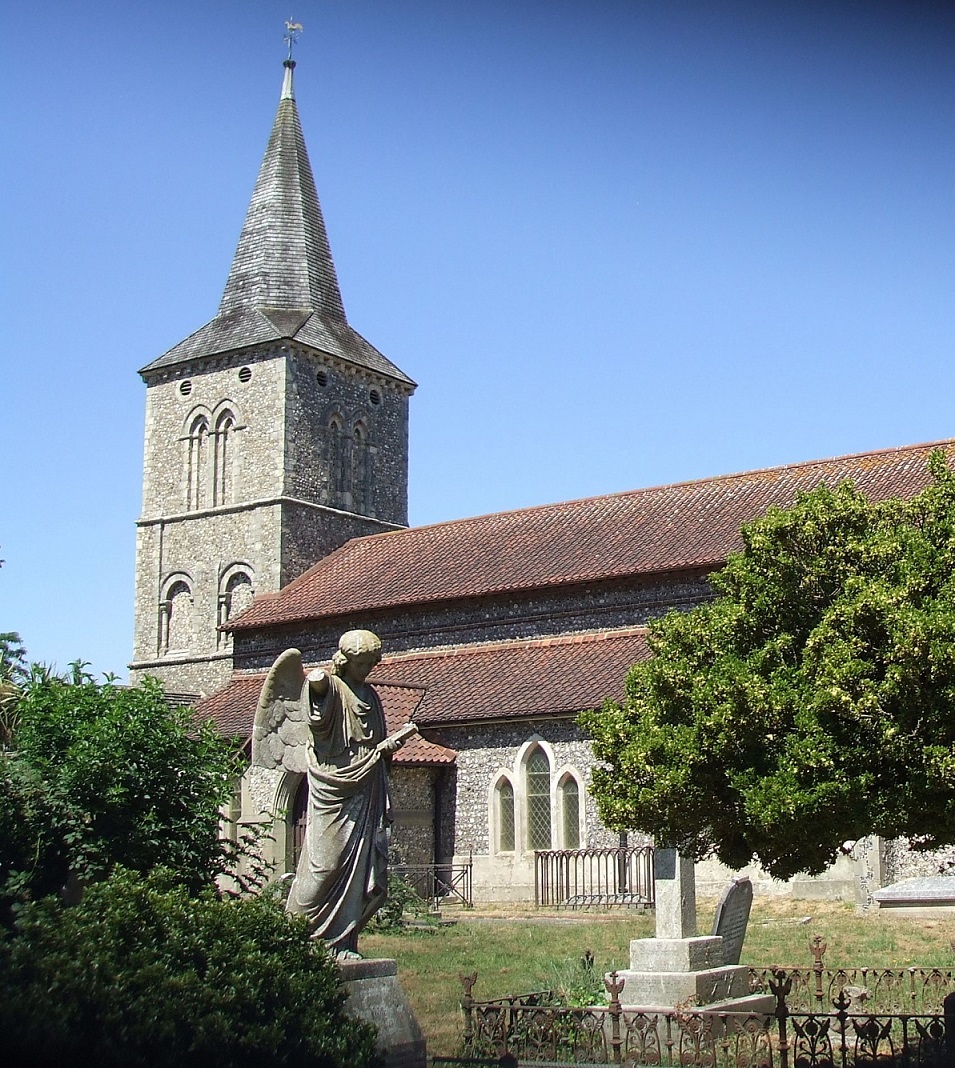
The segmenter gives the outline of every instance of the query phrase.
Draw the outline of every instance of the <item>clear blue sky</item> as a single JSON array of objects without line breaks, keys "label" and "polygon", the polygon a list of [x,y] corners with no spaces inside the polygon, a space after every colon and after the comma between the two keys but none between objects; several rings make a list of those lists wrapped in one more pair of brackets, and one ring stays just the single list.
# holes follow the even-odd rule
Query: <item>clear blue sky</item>
[{"label": "clear blue sky", "polygon": [[421,385],[412,401],[411,522],[420,523],[770,465],[955,436],[955,15],[952,4],[686,0],[340,0],[292,7],[267,0],[172,0],[152,5],[57,0],[35,7],[9,5],[4,22],[3,320],[0,437],[5,475],[0,517],[0,630],[20,630],[32,658],[64,664],[77,656],[124,677],[131,649],[135,520],[140,506],[144,386],[135,371],[214,315],[279,98],[284,20],[290,13],[306,25],[296,56],[297,100],[351,323]]}]

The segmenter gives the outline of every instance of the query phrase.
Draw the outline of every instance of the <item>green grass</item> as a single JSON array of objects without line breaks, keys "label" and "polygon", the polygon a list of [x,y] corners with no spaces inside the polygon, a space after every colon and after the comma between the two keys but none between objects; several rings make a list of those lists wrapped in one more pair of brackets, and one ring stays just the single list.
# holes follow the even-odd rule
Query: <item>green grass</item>
[{"label": "green grass", "polygon": [[[594,953],[597,973],[629,965],[629,940],[653,935],[653,914],[617,912],[594,914],[503,907],[478,913],[448,912],[457,922],[450,926],[367,934],[361,939],[361,952],[368,957],[394,957],[398,962],[400,980],[427,1038],[430,1054],[448,1056],[459,1052],[461,1032],[460,1002],[462,990],[458,975],[478,972],[474,995],[479,1000],[552,987],[571,970],[588,949]],[[828,941],[825,965],[886,967],[916,965],[948,967],[955,965],[951,944],[955,936],[955,919],[942,921],[889,918],[876,912],[861,915],[850,906],[829,902],[756,899],[741,962],[746,964],[808,966],[813,962],[807,943],[817,933]],[[716,901],[700,901],[699,932],[709,933]]]}]

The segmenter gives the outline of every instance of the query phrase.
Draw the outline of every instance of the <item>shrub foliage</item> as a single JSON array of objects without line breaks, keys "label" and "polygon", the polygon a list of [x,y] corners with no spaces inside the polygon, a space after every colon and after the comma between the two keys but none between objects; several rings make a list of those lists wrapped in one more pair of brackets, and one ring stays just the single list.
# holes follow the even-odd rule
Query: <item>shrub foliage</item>
[{"label": "shrub foliage", "polygon": [[10,747],[0,752],[0,903],[8,920],[12,905],[56,891],[70,876],[85,884],[105,876],[116,863],[144,873],[160,862],[172,871],[195,892],[229,869],[233,848],[219,836],[219,809],[229,797],[240,770],[238,747],[217,735],[211,723],[196,723],[190,710],[169,707],[158,682],[146,680],[141,687],[98,685],[76,665],[71,675],[61,679],[39,670],[22,686],[17,702],[16,732]]},{"label": "shrub foliage", "polygon": [[221,901],[211,890],[192,898],[172,873],[158,868],[145,877],[119,868],[110,878],[91,887],[77,907],[64,909],[52,898],[25,906],[0,942],[0,1062],[41,1065],[95,1061],[100,1066],[147,1064],[158,1066],[324,1065],[328,1068],[363,1068],[373,1057],[373,1029],[343,1014],[338,971],[322,945],[310,942],[304,922],[289,919],[269,895]]}]

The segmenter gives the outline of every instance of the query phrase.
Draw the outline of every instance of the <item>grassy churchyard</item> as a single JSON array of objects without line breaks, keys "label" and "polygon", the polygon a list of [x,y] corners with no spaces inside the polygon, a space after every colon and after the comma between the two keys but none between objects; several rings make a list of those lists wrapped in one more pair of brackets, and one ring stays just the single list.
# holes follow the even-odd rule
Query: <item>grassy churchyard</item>
[{"label": "grassy churchyard", "polygon": [[[474,998],[481,1000],[540,989],[553,989],[580,980],[580,959],[587,949],[594,953],[596,974],[628,965],[630,939],[654,935],[652,913],[616,911],[590,913],[501,906],[464,911],[446,910],[445,919],[456,921],[449,925],[365,934],[360,942],[363,956],[396,958],[402,983],[428,1041],[429,1054],[449,1056],[459,1052],[461,1028],[459,973],[478,972]],[[955,920],[904,919],[833,902],[755,898],[741,963],[752,965],[810,966],[809,938],[818,933],[827,941],[826,966],[902,967],[910,965],[950,967],[955,963]],[[700,933],[709,933],[717,901],[702,899],[698,909]]]}]

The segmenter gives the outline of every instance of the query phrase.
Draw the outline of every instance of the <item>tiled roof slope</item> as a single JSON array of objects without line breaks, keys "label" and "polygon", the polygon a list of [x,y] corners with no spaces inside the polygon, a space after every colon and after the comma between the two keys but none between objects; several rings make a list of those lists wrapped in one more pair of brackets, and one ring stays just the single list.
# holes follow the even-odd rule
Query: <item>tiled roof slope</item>
[{"label": "tiled roof slope", "polygon": [[292,88],[293,61],[286,61],[285,79],[279,107],[216,318],[143,369],[142,374],[189,360],[283,339],[293,339],[412,386],[412,381],[348,325]]},{"label": "tiled roof slope", "polygon": [[239,630],[341,615],[353,618],[377,610],[672,571],[716,567],[740,544],[739,527],[774,506],[791,506],[798,491],[850,479],[873,500],[910,495],[927,485],[927,459],[935,447],[955,455],[955,441],[947,441],[853,455],[519,510],[375,535],[350,541],[273,596],[259,599],[232,624]]},{"label": "tiled roof slope", "polygon": [[[265,678],[265,673],[253,675],[234,676],[226,687],[198,705],[199,715],[213,720],[220,733],[227,736],[250,737],[257,703]],[[423,696],[423,687],[400,683],[384,682],[375,684],[385,712],[387,727],[390,733],[413,718]],[[394,756],[395,763],[413,766],[436,766],[453,764],[456,756],[455,751],[445,746],[434,736],[424,737],[418,736],[404,745]]]},{"label": "tiled roof slope", "polygon": [[449,725],[479,721],[570,714],[601,705],[605,698],[622,699],[627,671],[632,664],[649,656],[643,627],[625,631],[593,633],[565,637],[456,647],[445,650],[385,657],[375,673],[383,679],[422,686],[426,691],[415,718],[419,725]]}]

